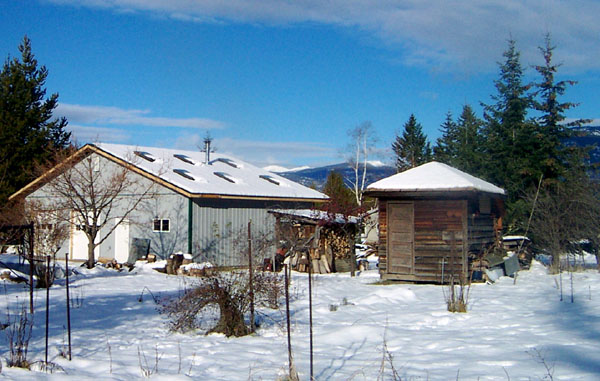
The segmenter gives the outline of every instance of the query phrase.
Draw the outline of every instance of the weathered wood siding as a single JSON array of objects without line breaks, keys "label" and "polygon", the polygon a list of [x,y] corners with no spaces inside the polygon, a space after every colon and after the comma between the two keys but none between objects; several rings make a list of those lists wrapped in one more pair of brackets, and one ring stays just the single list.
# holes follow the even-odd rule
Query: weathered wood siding
[{"label": "weathered wood siding", "polygon": [[466,273],[466,255],[467,223],[466,219],[467,205],[466,200],[421,200],[415,202],[415,274],[423,281],[446,281],[451,275],[458,276]]},{"label": "weathered wood siding", "polygon": [[[395,207],[406,203],[393,200],[386,200],[380,199],[379,208],[379,231],[380,236],[379,243],[380,271],[384,279],[395,279],[411,281],[439,282],[446,281],[453,273],[456,277],[461,274],[466,275],[467,269],[467,241],[468,237],[467,200],[416,200],[408,202],[413,208],[413,217],[404,222],[413,223],[412,240],[403,237],[407,232],[402,223],[395,223],[395,218],[402,218],[403,212],[391,214]],[[391,235],[398,235],[404,243],[412,241],[413,245],[413,258],[410,264],[395,257],[399,254],[390,251],[397,251],[396,239],[392,240]]]},{"label": "weathered wood siding", "polygon": [[379,225],[378,229],[379,233],[378,251],[379,263],[379,270],[382,277],[387,271],[387,201],[380,199],[379,202]]},{"label": "weathered wood siding", "polygon": [[495,242],[497,238],[501,233],[502,228],[500,217],[504,213],[500,210],[502,207],[502,199],[492,200],[488,198],[480,197],[476,199],[469,200],[468,237],[468,253],[471,258],[477,258],[484,254]]}]

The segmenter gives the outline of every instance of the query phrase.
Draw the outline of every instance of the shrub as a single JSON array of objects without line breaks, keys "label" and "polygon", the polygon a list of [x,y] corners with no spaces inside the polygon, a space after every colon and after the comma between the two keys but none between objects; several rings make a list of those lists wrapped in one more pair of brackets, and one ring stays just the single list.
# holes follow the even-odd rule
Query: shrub
[{"label": "shrub", "polygon": [[33,316],[27,313],[25,306],[22,306],[19,315],[15,317],[11,316],[10,312],[7,313],[8,326],[5,330],[9,347],[9,357],[6,364],[10,367],[18,367],[28,369],[31,367],[31,362],[27,359],[28,347],[32,332],[33,320]]},{"label": "shrub", "polygon": [[[244,321],[244,314],[250,309],[249,276],[247,271],[233,271],[229,272],[215,272],[201,279],[195,287],[185,291],[183,295],[177,298],[164,301],[160,311],[167,314],[170,318],[169,325],[171,331],[184,332],[196,329],[200,327],[198,319],[199,315],[212,307],[217,306],[219,311],[219,319],[214,327],[208,330],[207,333],[222,333],[228,336],[243,336],[249,334],[251,331]],[[255,305],[260,306],[274,308],[278,306],[278,299],[282,292],[283,282],[278,274],[259,272],[254,274],[253,282],[254,286]]]},{"label": "shrub", "polygon": [[458,285],[454,276],[451,276],[450,281],[448,287],[448,291],[445,296],[448,312],[457,312],[466,313],[471,283],[470,280],[466,280],[464,276],[460,275],[458,278]]}]

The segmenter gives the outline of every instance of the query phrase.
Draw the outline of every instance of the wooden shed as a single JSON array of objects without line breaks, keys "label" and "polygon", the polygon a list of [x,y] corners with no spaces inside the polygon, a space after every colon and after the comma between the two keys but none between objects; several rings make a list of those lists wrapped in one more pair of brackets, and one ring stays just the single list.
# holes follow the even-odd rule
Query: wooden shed
[{"label": "wooden shed", "polygon": [[378,248],[381,279],[387,279],[417,282],[446,283],[453,277],[468,276],[472,263],[481,257],[500,238],[502,225],[504,190],[492,184],[442,163],[431,162],[370,184],[365,194],[378,199],[379,209],[379,239]]}]

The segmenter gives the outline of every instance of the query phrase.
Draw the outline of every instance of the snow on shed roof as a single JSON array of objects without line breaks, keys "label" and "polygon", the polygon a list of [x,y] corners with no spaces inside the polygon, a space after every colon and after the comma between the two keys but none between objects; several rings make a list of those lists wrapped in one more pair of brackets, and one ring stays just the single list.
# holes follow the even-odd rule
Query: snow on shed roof
[{"label": "snow on shed roof", "polygon": [[97,143],[92,145],[113,156],[125,161],[146,172],[158,177],[167,182],[188,193],[198,195],[208,194],[247,197],[305,199],[315,200],[327,199],[327,195],[227,155],[219,153],[213,153],[209,163],[205,165],[205,154],[201,152],[172,149],[101,143]]},{"label": "snow on shed roof", "polygon": [[387,191],[408,192],[431,191],[478,191],[499,194],[505,194],[504,190],[490,183],[442,163],[433,161],[422,165],[383,179],[371,184],[367,188],[368,191]]},{"label": "snow on shed roof", "polygon": [[354,216],[345,216],[339,213],[334,215],[324,211],[312,209],[274,209],[268,212],[273,213],[290,216],[304,218],[316,221],[324,220],[339,224],[344,224],[348,223],[353,224],[358,224],[358,218]]}]

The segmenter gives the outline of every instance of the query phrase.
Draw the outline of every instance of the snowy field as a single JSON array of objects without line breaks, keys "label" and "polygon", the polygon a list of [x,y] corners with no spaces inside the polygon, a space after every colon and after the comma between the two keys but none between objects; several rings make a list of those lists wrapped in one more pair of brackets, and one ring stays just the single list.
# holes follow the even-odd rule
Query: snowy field
[{"label": "snowy field", "polygon": [[[600,274],[593,270],[573,274],[574,303],[570,303],[570,277],[563,273],[565,298],[561,303],[557,276],[549,275],[541,264],[534,262],[531,271],[520,271],[516,283],[506,276],[494,284],[476,284],[471,287],[468,314],[453,314],[446,311],[442,286],[401,284],[379,285],[377,271],[364,272],[354,279],[345,274],[314,276],[314,374],[316,380],[364,380],[393,379],[389,361],[381,378],[384,337],[398,375],[407,380],[542,380],[600,380]],[[156,372],[149,378],[161,380],[275,380],[283,376],[287,367],[287,347],[283,310],[260,310],[261,326],[255,335],[241,338],[227,338],[221,335],[173,334],[166,329],[166,317],[159,314],[152,297],[146,290],[140,303],[140,295],[146,286],[157,297],[176,295],[194,279],[160,274],[142,267],[129,274],[98,268],[72,277],[72,325],[73,361],[68,361],[58,354],[66,342],[66,321],[64,280],[51,288],[50,327],[50,360],[64,369],[51,374],[6,367],[8,348],[4,331],[0,332],[0,354],[3,366],[0,379],[20,380],[130,380],[143,378],[143,368]],[[294,274],[292,284],[292,346],[301,381],[309,379],[309,343],[307,279],[306,274]],[[45,290],[35,293],[36,315],[29,357],[32,361],[44,361]],[[0,309],[16,311],[18,305],[28,302],[28,294],[22,285],[1,281]],[[3,312],[0,323],[6,320]]]}]

